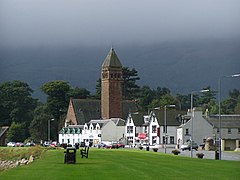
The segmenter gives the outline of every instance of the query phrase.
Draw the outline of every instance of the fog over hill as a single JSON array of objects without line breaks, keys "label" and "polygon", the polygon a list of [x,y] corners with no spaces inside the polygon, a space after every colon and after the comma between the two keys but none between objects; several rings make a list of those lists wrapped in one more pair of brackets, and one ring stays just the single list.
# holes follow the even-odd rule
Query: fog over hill
[{"label": "fog over hill", "polygon": [[[217,89],[217,82],[220,76],[235,74],[240,72],[240,40],[221,40],[183,41],[169,41],[148,45],[135,44],[123,45],[114,45],[114,48],[123,65],[137,70],[140,78],[139,85],[147,85],[155,89],[157,86],[169,88],[173,93],[187,94],[194,90],[199,90],[209,85],[214,89]],[[43,47],[0,48],[0,83],[12,80],[20,80],[28,83],[34,89],[36,97],[43,98],[39,88],[44,83],[55,80],[64,80],[69,82],[71,86],[76,86],[86,88],[95,94],[96,79],[100,78],[100,74],[101,66],[107,54],[111,47],[91,46],[93,47],[80,45],[72,47]],[[229,89],[235,88],[240,89],[240,79],[232,79],[222,80],[222,88],[223,94],[227,94]]]}]

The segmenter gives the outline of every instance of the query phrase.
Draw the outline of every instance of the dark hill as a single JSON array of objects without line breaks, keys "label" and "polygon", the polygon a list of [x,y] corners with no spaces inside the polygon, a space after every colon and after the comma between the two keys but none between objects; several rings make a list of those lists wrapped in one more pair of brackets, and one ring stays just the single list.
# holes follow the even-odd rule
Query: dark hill
[{"label": "dark hill", "polygon": [[[209,85],[216,90],[218,78],[223,75],[228,75],[240,72],[240,40],[217,40],[205,41],[174,42],[165,42],[152,45],[136,45],[116,46],[114,47],[123,65],[128,67],[137,69],[141,79],[139,82],[140,85],[148,85],[153,88],[159,87],[168,87],[172,92],[177,93],[187,94],[194,90],[198,90]],[[42,96],[39,89],[42,84],[54,80],[66,80],[73,86],[85,87],[94,93],[97,79],[100,77],[100,69],[103,61],[111,47],[92,47],[76,46],[74,47],[53,47],[9,48],[0,48],[0,83],[11,80],[17,79],[27,82],[36,91],[35,95],[39,97]],[[223,82],[223,93],[227,94],[227,90],[235,88],[240,89],[240,85],[239,80],[228,79]]]}]

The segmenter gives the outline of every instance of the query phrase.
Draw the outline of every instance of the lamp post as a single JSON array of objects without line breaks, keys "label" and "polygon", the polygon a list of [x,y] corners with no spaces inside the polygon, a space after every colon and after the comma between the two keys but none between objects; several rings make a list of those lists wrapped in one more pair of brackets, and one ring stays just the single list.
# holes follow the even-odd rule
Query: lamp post
[{"label": "lamp post", "polygon": [[218,103],[219,107],[219,160],[221,160],[221,79],[226,78],[231,78],[240,77],[240,73],[238,74],[234,74],[229,76],[225,76],[219,77],[218,82],[218,91],[219,99]]},{"label": "lamp post", "polygon": [[175,107],[175,105],[165,105],[164,108],[164,128],[165,132],[164,130],[165,134],[165,138],[164,145],[165,143],[164,150],[166,154],[166,146],[167,142],[166,144],[167,138],[167,112],[166,114],[167,110],[167,107]]},{"label": "lamp post", "polygon": [[193,111],[193,97],[194,93],[201,92],[207,92],[210,90],[208,89],[204,89],[206,90],[192,91],[191,94],[191,118],[192,122],[191,123],[191,147],[190,156],[193,157],[193,131],[194,133],[193,129],[194,125],[192,124],[194,124],[193,120],[194,116]]},{"label": "lamp post", "polygon": [[55,120],[53,119],[49,119],[48,122],[48,140],[50,143],[50,122]]}]

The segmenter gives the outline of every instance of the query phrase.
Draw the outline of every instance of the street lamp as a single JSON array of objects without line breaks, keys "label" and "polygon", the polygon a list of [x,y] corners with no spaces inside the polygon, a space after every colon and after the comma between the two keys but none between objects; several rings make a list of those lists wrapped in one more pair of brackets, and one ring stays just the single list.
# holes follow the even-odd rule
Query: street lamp
[{"label": "street lamp", "polygon": [[192,91],[191,94],[191,121],[192,119],[191,128],[191,151],[190,156],[193,157],[193,147],[192,149],[193,145],[193,126],[194,128],[193,123],[193,117],[194,119],[193,110],[193,97],[194,93],[200,92],[204,93],[202,92],[207,92],[210,90],[208,89],[203,89],[205,90],[196,91]]},{"label": "street lamp", "polygon": [[165,141],[164,142],[165,146],[164,149],[166,154],[166,148],[167,134],[167,116],[166,118],[167,115],[166,110],[167,112],[167,107],[175,107],[175,105],[165,105],[164,108],[164,123],[165,137]]},{"label": "street lamp", "polygon": [[240,77],[240,74],[232,74],[234,75],[226,76],[219,77],[218,81],[218,85],[219,99],[219,103],[218,101],[219,105],[219,160],[221,160],[221,79],[226,78],[231,78]]},{"label": "street lamp", "polygon": [[50,122],[55,120],[53,119],[49,119],[48,122],[48,140],[50,143]]}]

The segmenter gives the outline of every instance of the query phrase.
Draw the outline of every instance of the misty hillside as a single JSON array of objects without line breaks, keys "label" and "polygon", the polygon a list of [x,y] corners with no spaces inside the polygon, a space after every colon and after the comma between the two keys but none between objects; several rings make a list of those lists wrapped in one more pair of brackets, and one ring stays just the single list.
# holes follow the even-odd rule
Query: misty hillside
[{"label": "misty hillside", "polygon": [[[209,85],[216,90],[218,78],[223,75],[228,75],[240,72],[240,41],[234,40],[211,40],[213,41],[171,42],[165,42],[152,45],[139,45],[115,46],[114,48],[123,65],[128,67],[137,69],[141,80],[137,83],[140,85],[147,85],[153,88],[159,87],[168,87],[174,93],[178,93],[187,94],[194,90],[198,90]],[[101,66],[107,54],[111,47],[90,47],[77,46],[73,47],[49,47],[13,48],[0,48],[0,83],[11,80],[21,80],[28,83],[35,91],[35,95],[39,97],[41,96],[39,88],[43,83],[54,80],[64,80],[69,81],[70,85],[85,88],[95,93],[95,88],[96,82],[100,75]],[[226,94],[228,89],[236,88],[240,88],[239,80],[229,79],[223,82],[224,89],[223,90]]]}]

